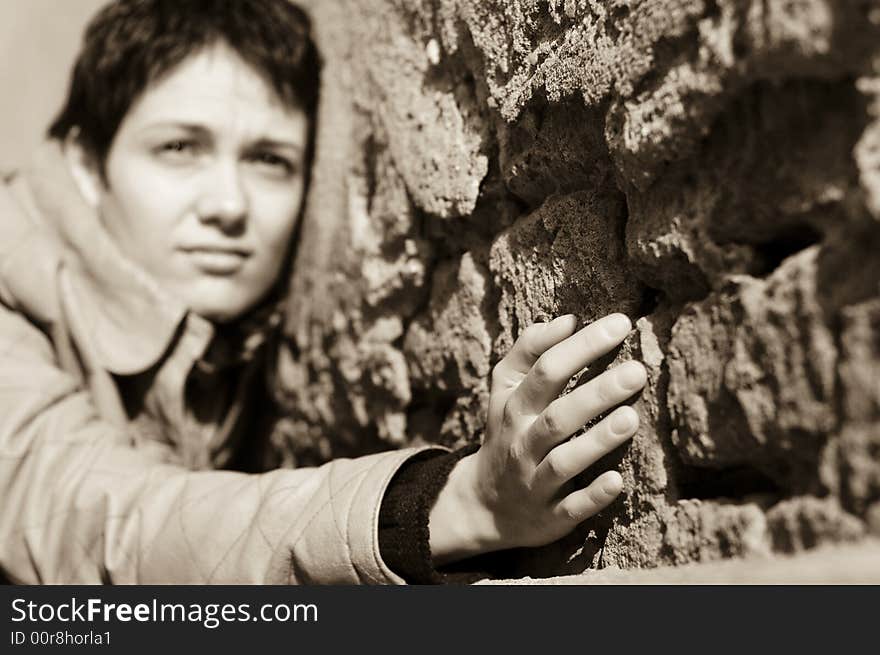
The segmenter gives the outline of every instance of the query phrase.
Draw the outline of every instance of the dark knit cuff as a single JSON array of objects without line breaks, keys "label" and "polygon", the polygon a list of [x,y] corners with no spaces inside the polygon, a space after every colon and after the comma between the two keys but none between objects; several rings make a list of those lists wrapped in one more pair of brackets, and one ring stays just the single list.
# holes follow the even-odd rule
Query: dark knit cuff
[{"label": "dark knit cuff", "polygon": [[412,457],[398,470],[385,493],[380,510],[379,521],[379,544],[381,556],[389,568],[411,584],[467,584],[490,576],[489,572],[466,566],[469,560],[455,563],[454,569],[446,567],[437,570],[432,563],[429,539],[429,522],[430,512],[447,480],[450,473],[459,460],[479,449],[479,445],[472,445],[450,453],[434,450],[422,452]]}]

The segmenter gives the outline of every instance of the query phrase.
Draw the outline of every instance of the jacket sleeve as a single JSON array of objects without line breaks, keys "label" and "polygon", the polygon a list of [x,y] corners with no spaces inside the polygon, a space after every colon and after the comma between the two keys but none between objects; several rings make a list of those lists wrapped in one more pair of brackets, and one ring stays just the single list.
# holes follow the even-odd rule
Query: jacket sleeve
[{"label": "jacket sleeve", "polygon": [[220,471],[194,472],[162,463],[148,453],[133,448],[126,432],[98,418],[88,392],[56,365],[52,346],[45,334],[19,314],[0,304],[0,568],[12,581],[23,583],[173,583],[178,584],[231,583],[403,583],[379,557],[378,518],[383,492],[399,467],[419,450],[411,449],[331,462],[318,468],[275,471],[258,475]]}]

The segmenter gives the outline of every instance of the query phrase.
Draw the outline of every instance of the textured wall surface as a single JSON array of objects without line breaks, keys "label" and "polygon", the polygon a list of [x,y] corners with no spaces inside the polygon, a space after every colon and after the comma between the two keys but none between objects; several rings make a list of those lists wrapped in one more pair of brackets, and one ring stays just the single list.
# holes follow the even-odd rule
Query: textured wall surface
[{"label": "textured wall surface", "polygon": [[293,353],[280,364],[293,414],[278,443],[297,464],[426,441],[456,445],[481,439],[490,371],[526,324],[572,311],[585,323],[612,311],[627,312],[637,327],[616,357],[641,359],[649,369],[649,385],[636,404],[643,423],[633,442],[601,463],[621,469],[628,488],[625,497],[566,540],[520,557],[522,575],[559,575],[599,567],[637,568],[800,551],[842,541],[859,541],[880,525],[880,2],[852,0],[352,0],[345,2],[312,2],[326,64],[316,175],[300,246],[289,324]]}]

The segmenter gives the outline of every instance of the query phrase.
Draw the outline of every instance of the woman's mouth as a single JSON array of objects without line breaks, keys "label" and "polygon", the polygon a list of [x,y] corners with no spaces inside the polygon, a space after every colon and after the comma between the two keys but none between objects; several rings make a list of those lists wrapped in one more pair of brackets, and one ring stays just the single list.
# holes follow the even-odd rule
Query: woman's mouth
[{"label": "woman's mouth", "polygon": [[180,249],[197,269],[206,274],[211,275],[226,276],[235,274],[240,270],[251,255],[250,251],[242,248],[221,246],[211,246],[206,245],[200,246],[184,247]]}]

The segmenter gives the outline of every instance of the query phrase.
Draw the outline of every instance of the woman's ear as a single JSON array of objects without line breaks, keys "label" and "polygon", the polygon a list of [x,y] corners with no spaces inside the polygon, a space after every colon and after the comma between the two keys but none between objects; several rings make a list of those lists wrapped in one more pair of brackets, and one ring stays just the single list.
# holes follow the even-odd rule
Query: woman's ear
[{"label": "woman's ear", "polygon": [[62,144],[65,160],[76,185],[86,202],[93,208],[97,209],[100,201],[103,178],[97,160],[90,150],[83,145],[79,134],[79,130],[75,128],[68,135]]}]

